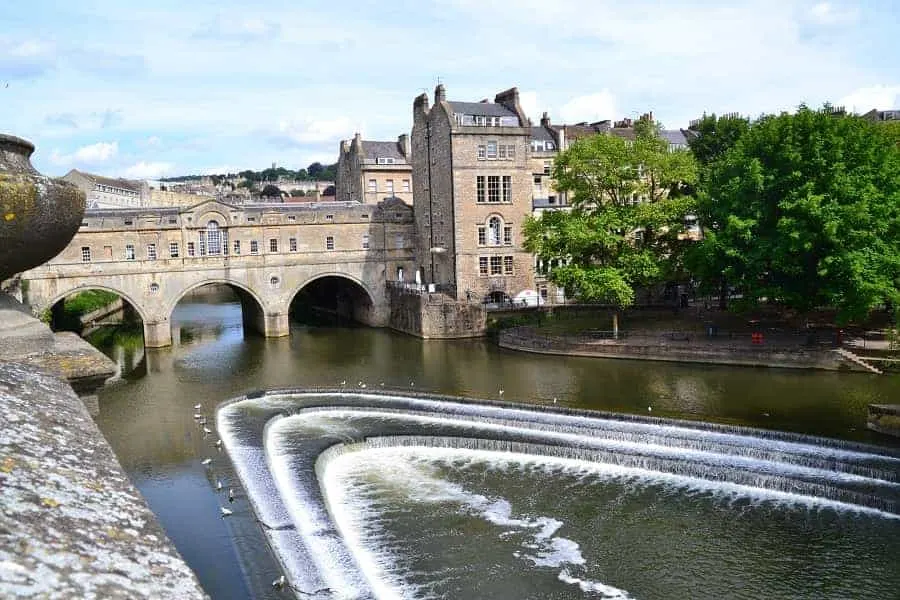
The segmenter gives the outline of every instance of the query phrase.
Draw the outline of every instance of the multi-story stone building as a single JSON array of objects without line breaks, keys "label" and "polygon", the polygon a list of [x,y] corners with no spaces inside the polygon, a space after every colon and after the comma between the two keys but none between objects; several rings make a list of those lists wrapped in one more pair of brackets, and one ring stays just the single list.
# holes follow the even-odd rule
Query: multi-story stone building
[{"label": "multi-story stone building", "polygon": [[353,139],[342,141],[340,145],[336,182],[336,201],[353,201],[370,204],[375,204],[387,198],[399,198],[411,206],[413,202],[412,179],[412,167],[410,159],[410,140],[407,134],[400,135],[397,141],[372,141],[362,140],[358,132]]},{"label": "multi-story stone building", "polygon": [[862,115],[862,117],[874,122],[879,122],[900,121],[900,109],[880,110],[874,109]]},{"label": "multi-story stone building", "polygon": [[459,102],[447,100],[444,85],[435,88],[434,106],[430,106],[427,94],[418,95],[413,104],[412,157],[418,273],[423,283],[433,284],[451,297],[473,301],[502,301],[535,298],[533,259],[522,247],[522,227],[532,210],[532,171],[530,153],[531,129],[515,88],[497,94],[493,102]]},{"label": "multi-story stone building", "polygon": [[72,169],[62,179],[74,184],[86,194],[86,207],[90,209],[133,208],[146,206],[150,198],[150,188],[145,182],[109,178]]}]

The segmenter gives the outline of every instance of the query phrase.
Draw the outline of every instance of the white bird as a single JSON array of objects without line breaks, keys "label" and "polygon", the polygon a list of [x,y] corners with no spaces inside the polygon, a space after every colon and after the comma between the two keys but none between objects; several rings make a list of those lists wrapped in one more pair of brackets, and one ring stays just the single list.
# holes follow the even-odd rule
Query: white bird
[{"label": "white bird", "polygon": [[230,488],[228,492],[228,500],[229,502],[233,502],[235,498],[234,492],[233,488]]},{"label": "white bird", "polygon": [[499,390],[499,394],[501,397],[504,393],[504,391],[501,387]]},{"label": "white bird", "polygon": [[211,458],[205,458],[207,459],[203,459],[201,462],[202,465],[206,466],[210,465],[212,461]]},{"label": "white bird", "polygon": [[648,412],[652,412],[652,406],[648,406],[647,408]]},{"label": "white bird", "polygon": [[229,516],[233,514],[233,511],[229,509],[224,507],[220,507],[221,514],[223,518]]},{"label": "white bird", "polygon": [[340,383],[340,384],[342,387],[346,385],[346,380],[342,380]]},{"label": "white bird", "polygon": [[217,491],[221,491],[223,488],[223,484],[221,480],[217,480],[216,485],[216,487]]},{"label": "white bird", "polygon": [[365,389],[367,386],[368,385],[364,383],[360,385],[361,389]]},{"label": "white bird", "polygon": [[414,381],[411,381],[410,383],[410,387],[414,387],[415,384]]},{"label": "white bird", "polygon": [[220,449],[222,445],[222,441],[221,439],[217,439],[217,440],[215,443],[215,447],[218,449]]},{"label": "white bird", "polygon": [[556,404],[557,404],[558,400],[557,397],[554,397],[553,399],[553,403]]},{"label": "white bird", "polygon": [[281,575],[280,577],[272,582],[272,587],[280,590],[284,588],[286,582],[286,578],[285,575]]},{"label": "white bird", "polygon": [[194,407],[195,410],[199,410],[202,406],[202,405],[198,403],[199,404],[195,404]]},{"label": "white bird", "polygon": [[384,385],[384,382],[380,382],[380,387],[384,387],[385,383]]},{"label": "white bird", "polygon": [[203,415],[199,413],[195,413],[193,416],[193,417],[195,420],[199,420],[203,418]]},{"label": "white bird", "polygon": [[203,429],[204,434],[211,434],[212,432],[209,428],[204,426]]},{"label": "white bird", "polygon": [[761,414],[765,417],[769,417],[770,415],[769,413],[765,412]]}]

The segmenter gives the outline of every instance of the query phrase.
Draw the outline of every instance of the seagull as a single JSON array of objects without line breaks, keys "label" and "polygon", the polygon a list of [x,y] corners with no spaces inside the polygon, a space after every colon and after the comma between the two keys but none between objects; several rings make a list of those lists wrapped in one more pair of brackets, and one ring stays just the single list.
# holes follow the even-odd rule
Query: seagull
[{"label": "seagull", "polygon": [[499,390],[499,394],[501,397],[504,393],[504,391],[501,387]]},{"label": "seagull", "polygon": [[768,412],[764,412],[763,414],[762,412],[762,416],[767,417],[771,416],[770,415]]},{"label": "seagull", "polygon": [[217,480],[216,485],[216,487],[217,491],[221,491],[223,488],[223,484],[221,480]]},{"label": "seagull", "polygon": [[340,383],[341,387],[345,386],[346,384],[346,380],[342,380]]},{"label": "seagull", "polygon": [[199,413],[195,413],[193,416],[193,417],[195,420],[199,420],[203,418],[203,415]]},{"label": "seagull", "polygon": [[360,385],[361,389],[364,389],[368,386],[364,383],[363,383]]},{"label": "seagull", "polygon": [[228,499],[229,503],[234,502],[235,496],[233,488],[230,488],[228,492]]},{"label": "seagull", "polygon": [[202,405],[198,403],[199,404],[194,405],[194,409],[197,410],[199,410],[202,406]]},{"label": "seagull", "polygon": [[212,432],[209,428],[204,426],[203,429],[204,434],[211,434]]},{"label": "seagull", "polygon": [[205,458],[207,459],[203,459],[201,462],[202,465],[206,466],[210,465],[212,461],[211,458]]},{"label": "seagull", "polygon": [[384,387],[385,383],[384,385],[384,382],[380,382],[380,387]]},{"label": "seagull", "polygon": [[647,408],[648,412],[652,412],[652,406],[648,406]]},{"label": "seagull", "polygon": [[556,404],[557,404],[558,400],[557,397],[554,397],[553,399],[553,403]]},{"label": "seagull", "polygon": [[222,441],[223,440],[219,439],[215,442],[215,446],[218,450],[219,449],[222,447]]},{"label": "seagull", "polygon": [[272,582],[272,587],[280,590],[284,588],[286,581],[286,577],[282,574],[280,577]]},{"label": "seagull", "polygon": [[415,384],[414,381],[411,381],[410,383],[410,387],[414,387]]},{"label": "seagull", "polygon": [[224,507],[220,507],[221,514],[223,518],[229,516],[233,514],[233,511],[229,509]]}]

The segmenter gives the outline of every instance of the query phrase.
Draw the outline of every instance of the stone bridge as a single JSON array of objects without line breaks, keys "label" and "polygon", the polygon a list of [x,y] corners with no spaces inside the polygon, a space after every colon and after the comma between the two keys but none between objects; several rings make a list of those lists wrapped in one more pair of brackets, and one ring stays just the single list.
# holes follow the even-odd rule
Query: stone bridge
[{"label": "stone bridge", "polygon": [[386,282],[408,278],[415,272],[412,208],[397,199],[390,199],[376,205],[339,202],[230,205],[210,200],[188,208],[149,208],[87,211],[80,229],[66,249],[52,261],[22,274],[24,298],[37,315],[54,310],[67,296],[93,288],[115,292],[131,305],[143,321],[145,346],[160,347],[172,344],[170,317],[178,302],[188,293],[209,284],[224,284],[236,291],[242,305],[245,326],[269,337],[288,336],[290,305],[302,290],[327,304],[329,308],[371,326],[387,326],[390,313]]}]

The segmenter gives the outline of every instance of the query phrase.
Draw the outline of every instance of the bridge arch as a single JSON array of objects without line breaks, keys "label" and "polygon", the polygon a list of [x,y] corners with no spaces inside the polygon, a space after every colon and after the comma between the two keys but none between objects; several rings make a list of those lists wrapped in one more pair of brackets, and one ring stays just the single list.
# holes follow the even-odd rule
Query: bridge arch
[{"label": "bridge arch", "polygon": [[145,308],[128,293],[121,290],[120,288],[101,284],[89,283],[91,284],[80,284],[58,293],[43,305],[36,306],[35,309],[42,313],[45,310],[53,310],[53,307],[68,297],[85,291],[100,290],[116,294],[129,304],[136,312],[143,322],[147,321],[148,314]]},{"label": "bridge arch", "polygon": [[213,285],[226,286],[234,292],[241,304],[243,326],[245,334],[249,331],[255,332],[265,336],[281,335],[272,331],[266,303],[257,291],[250,285],[244,282],[229,278],[207,278],[189,284],[171,296],[165,310],[166,319],[171,324],[171,317],[178,304],[190,293],[206,286]]},{"label": "bridge arch", "polygon": [[316,274],[293,288],[287,298],[287,305],[290,312],[296,313],[303,302],[308,307],[342,318],[348,319],[369,325],[377,325],[377,313],[378,304],[375,295],[365,281],[345,272],[330,271]]}]

